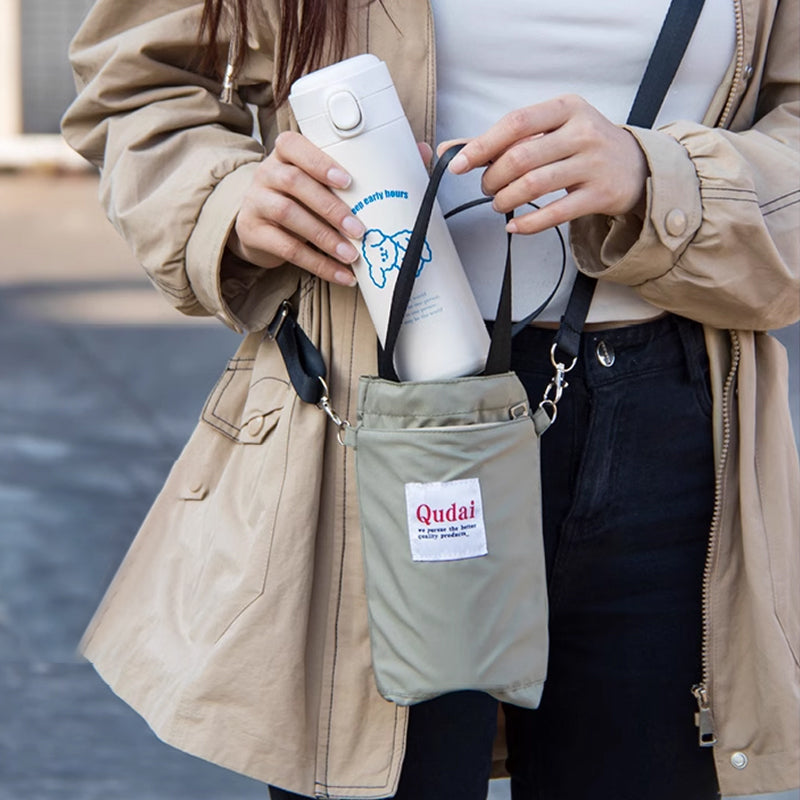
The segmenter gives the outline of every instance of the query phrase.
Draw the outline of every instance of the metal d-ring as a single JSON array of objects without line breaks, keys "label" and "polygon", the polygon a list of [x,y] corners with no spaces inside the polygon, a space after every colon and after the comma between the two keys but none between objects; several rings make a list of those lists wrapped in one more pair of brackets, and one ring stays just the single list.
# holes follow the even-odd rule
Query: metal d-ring
[{"label": "metal d-ring", "polygon": [[575,366],[577,362],[577,356],[574,357],[571,364],[567,367],[562,363],[556,361],[556,353],[558,346],[556,342],[551,346],[550,355],[551,363],[556,370],[566,373],[572,370]]},{"label": "metal d-ring", "polygon": [[278,319],[273,321],[267,329],[267,334],[270,340],[276,340],[286,320],[292,311],[292,307],[289,300],[284,300],[281,304]]}]

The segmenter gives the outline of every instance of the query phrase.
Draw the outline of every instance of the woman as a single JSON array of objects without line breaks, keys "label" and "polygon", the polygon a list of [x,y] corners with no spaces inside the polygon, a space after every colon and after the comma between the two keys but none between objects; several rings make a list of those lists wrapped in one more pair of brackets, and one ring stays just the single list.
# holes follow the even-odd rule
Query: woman
[{"label": "woman", "polygon": [[[381,700],[372,681],[352,462],[321,414],[292,395],[275,345],[261,334],[285,298],[294,298],[302,324],[326,356],[335,406],[354,416],[356,379],[375,370],[374,334],[349,270],[363,226],[332,193],[352,178],[294,131],[285,96],[293,78],[321,64],[368,50],[386,60],[425,157],[438,139],[471,138],[451,170],[472,178],[446,180],[447,200],[485,190],[498,212],[522,208],[511,226],[521,244],[514,315],[524,315],[559,282],[544,232],[566,222],[577,267],[600,279],[579,361],[555,426],[543,437],[542,474],[551,617],[550,668],[540,710],[505,709],[513,797],[698,798],[783,790],[797,786],[799,617],[790,597],[798,581],[798,470],[785,399],[785,355],[764,331],[798,319],[798,0],[708,0],[655,132],[621,127],[666,10],[604,3],[602,17],[578,1],[548,12],[525,3],[504,3],[501,21],[474,2],[321,3],[288,3],[239,1],[220,17],[220,4],[169,0],[137,6],[99,0],[71,49],[80,95],[63,122],[72,146],[102,167],[101,194],[108,213],[166,297],[185,314],[211,314],[248,335],[206,404],[203,417],[85,635],[84,651],[107,681],[167,742],[302,796],[431,798],[484,796],[497,708],[481,693],[458,693],[405,710]],[[488,319],[496,301],[495,216],[453,223],[476,296]],[[568,286],[567,279],[536,323],[516,338],[514,366],[537,401],[549,376],[547,353]],[[267,481],[282,481],[277,508],[257,491]],[[197,28],[212,42],[206,64],[198,63]]]}]

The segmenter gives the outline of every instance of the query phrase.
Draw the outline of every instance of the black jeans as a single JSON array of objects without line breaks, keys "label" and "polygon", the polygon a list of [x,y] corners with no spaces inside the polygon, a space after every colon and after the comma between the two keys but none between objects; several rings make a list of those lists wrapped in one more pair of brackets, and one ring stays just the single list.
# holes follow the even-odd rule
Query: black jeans
[{"label": "black jeans", "polygon": [[[504,707],[513,800],[713,800],[718,794],[711,750],[699,748],[690,689],[701,677],[702,580],[714,495],[714,472],[708,368],[701,326],[671,315],[654,322],[582,335],[582,351],[559,406],[557,422],[542,436],[542,481],[545,547],[550,601],[550,650],[548,676],[539,710]],[[485,800],[497,702],[482,693],[461,691],[411,708],[407,751],[396,800]],[[514,339],[513,364],[533,403],[538,403],[551,376],[549,352],[554,332],[530,327]],[[274,789],[273,800],[298,797]]]}]

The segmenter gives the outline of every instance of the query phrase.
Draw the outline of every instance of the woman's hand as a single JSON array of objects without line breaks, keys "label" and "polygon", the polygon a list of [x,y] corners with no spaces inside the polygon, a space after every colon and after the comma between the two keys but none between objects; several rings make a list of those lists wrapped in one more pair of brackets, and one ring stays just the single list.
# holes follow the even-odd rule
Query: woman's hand
[{"label": "woman's hand", "polygon": [[[509,113],[482,135],[472,139],[452,161],[449,169],[458,175],[479,167],[486,167],[482,180],[483,192],[494,197],[493,206],[498,212],[506,213],[551,192],[566,190],[567,194],[534,211],[516,217],[507,227],[510,232],[532,234],[588,214],[621,215],[633,210],[642,202],[648,169],[644,154],[632,134],[611,122],[581,97],[563,96]],[[444,143],[438,147],[441,153],[451,143]]]},{"label": "woman's hand", "polygon": [[284,132],[277,137],[274,148],[267,158],[261,163],[245,196],[227,245],[233,253],[251,263],[269,269],[288,261],[326,280],[348,286],[356,285],[355,277],[348,266],[358,259],[359,253],[349,238],[357,239],[363,236],[365,229],[346,204],[334,194],[333,189],[346,189],[353,179],[336,162],[299,133]]},{"label": "woman's hand", "polygon": [[[356,280],[349,266],[359,258],[359,252],[350,239],[360,239],[365,233],[364,225],[334,193],[333,189],[346,189],[353,179],[341,166],[299,133],[285,131],[277,137],[273,150],[260,165],[246,194],[227,244],[228,249],[244,260],[267,269],[274,268],[285,262],[290,262],[328,281],[354,287]],[[426,143],[418,144],[422,161],[429,162],[433,152]]]}]

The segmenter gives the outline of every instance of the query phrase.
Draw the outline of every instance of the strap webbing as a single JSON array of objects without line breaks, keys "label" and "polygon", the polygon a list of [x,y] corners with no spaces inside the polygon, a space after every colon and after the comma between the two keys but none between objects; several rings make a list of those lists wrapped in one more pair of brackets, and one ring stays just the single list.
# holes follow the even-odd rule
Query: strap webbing
[{"label": "strap webbing", "polygon": [[433,170],[415,221],[413,228],[393,291],[390,314],[383,348],[379,349],[379,375],[383,378],[398,381],[393,362],[396,343],[413,289],[427,233],[428,226],[435,202],[438,189],[448,164],[464,145],[458,144],[448,149],[438,160]]},{"label": "strap webbing", "polygon": [[[504,269],[504,275],[495,323],[492,329],[491,343],[484,370],[484,374],[489,375],[501,374],[510,370],[511,360],[511,346],[513,330],[512,323],[512,281],[511,244],[512,234],[507,233],[506,259]],[[509,213],[505,215],[508,223],[513,217],[513,213]]]},{"label": "strap webbing", "polygon": [[687,48],[704,4],[704,0],[672,0],[627,119],[627,124],[650,129],[653,125]]}]

